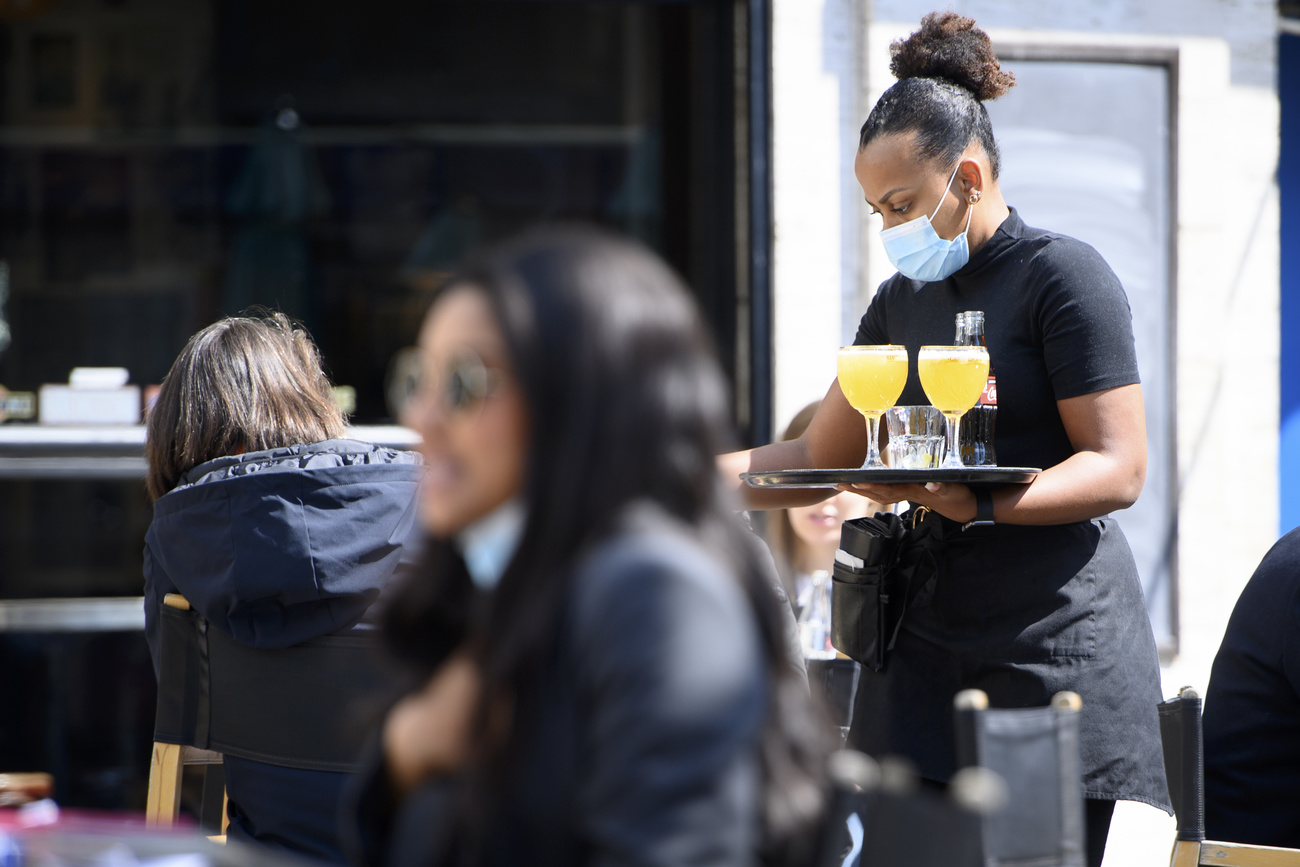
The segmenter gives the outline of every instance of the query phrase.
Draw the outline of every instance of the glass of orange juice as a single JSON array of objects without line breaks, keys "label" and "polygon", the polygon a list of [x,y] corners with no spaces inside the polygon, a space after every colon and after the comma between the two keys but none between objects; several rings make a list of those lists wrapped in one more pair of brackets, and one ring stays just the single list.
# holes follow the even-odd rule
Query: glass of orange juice
[{"label": "glass of orange juice", "polygon": [[908,359],[906,347],[899,345],[858,345],[841,347],[838,353],[838,383],[848,402],[866,418],[868,433],[867,453],[862,469],[875,469],[886,467],[880,457],[878,439],[878,423],[882,414],[896,403],[907,381]]},{"label": "glass of orange juice", "polygon": [[960,456],[959,437],[959,422],[962,416],[976,404],[984,388],[988,377],[989,359],[987,349],[982,346],[931,346],[920,346],[918,357],[918,371],[922,386],[932,405],[941,411],[945,417],[947,436],[947,453],[940,468],[965,468]]}]

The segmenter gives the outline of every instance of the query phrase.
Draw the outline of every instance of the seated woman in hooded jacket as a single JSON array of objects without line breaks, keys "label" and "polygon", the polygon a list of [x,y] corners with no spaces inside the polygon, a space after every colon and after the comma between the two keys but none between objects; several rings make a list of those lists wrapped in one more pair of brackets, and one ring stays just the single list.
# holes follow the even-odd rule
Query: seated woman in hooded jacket
[{"label": "seated woman in hooded jacket", "polygon": [[[310,336],[282,314],[223,319],[191,337],[164,380],[147,427],[147,486],[155,508],[144,551],[146,634],[157,670],[159,655],[159,614],[165,594],[180,593],[216,629],[243,645],[276,650],[356,626],[400,566],[416,559],[415,500],[423,465],[419,455],[343,438],[345,423]],[[336,806],[345,774],[290,769],[228,756],[224,759],[230,837],[336,862],[345,861],[336,838]]]}]

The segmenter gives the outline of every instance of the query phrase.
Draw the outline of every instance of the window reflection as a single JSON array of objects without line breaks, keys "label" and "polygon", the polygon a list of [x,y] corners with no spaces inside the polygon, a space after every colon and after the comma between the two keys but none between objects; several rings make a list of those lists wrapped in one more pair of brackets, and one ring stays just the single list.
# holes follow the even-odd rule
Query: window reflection
[{"label": "window reflection", "polygon": [[65,0],[0,24],[3,100],[0,111],[0,256],[10,273],[6,314],[14,339],[0,359],[0,385],[21,391],[64,380],[73,365],[124,366],[142,386],[158,382],[188,335],[219,315],[263,303],[300,318],[317,337],[335,380],[358,390],[357,422],[390,420],[385,381],[401,348],[411,343],[430,292],[467,248],[543,219],[589,220],[629,232],[664,253],[696,288],[729,360],[734,328],[734,132],[731,3],[392,3],[376,6],[296,0],[267,4],[241,0]]}]

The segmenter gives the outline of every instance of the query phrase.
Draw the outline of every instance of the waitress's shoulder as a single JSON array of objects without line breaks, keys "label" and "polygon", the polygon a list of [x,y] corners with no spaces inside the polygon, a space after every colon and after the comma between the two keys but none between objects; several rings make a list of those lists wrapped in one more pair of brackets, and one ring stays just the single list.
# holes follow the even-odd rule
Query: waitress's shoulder
[{"label": "waitress's shoulder", "polygon": [[1091,282],[1119,286],[1119,282],[1112,268],[1095,248],[1086,242],[1064,233],[1035,228],[1025,226],[1017,239],[1017,245],[1022,259],[1028,262],[1035,273],[1043,278],[1058,278],[1075,283],[1087,283]]}]

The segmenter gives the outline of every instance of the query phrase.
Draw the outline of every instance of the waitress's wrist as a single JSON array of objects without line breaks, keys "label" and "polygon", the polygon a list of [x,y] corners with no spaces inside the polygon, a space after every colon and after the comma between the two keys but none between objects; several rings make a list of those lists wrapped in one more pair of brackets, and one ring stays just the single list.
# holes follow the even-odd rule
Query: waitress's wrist
[{"label": "waitress's wrist", "polygon": [[988,487],[970,487],[974,504],[974,510],[973,514],[963,527],[968,527],[976,525],[988,526],[994,524],[994,508],[992,494]]}]

